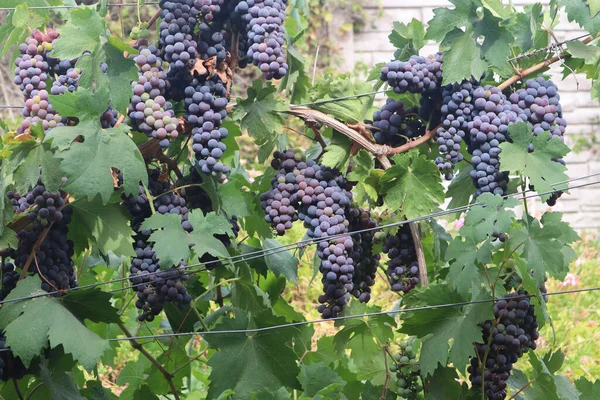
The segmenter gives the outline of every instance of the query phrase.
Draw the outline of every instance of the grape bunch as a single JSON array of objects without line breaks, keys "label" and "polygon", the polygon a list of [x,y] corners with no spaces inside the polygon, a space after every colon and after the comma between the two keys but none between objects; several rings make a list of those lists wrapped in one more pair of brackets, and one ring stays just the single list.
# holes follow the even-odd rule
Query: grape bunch
[{"label": "grape bunch", "polygon": [[64,124],[64,120],[52,107],[48,100],[47,81],[50,70],[48,62],[48,52],[53,49],[52,41],[59,36],[55,31],[50,30],[45,34],[35,29],[30,36],[18,47],[20,54],[15,61],[15,74],[14,83],[18,85],[24,95],[25,105],[22,111],[24,119],[17,129],[17,133],[24,133],[33,125],[41,124],[44,131]]},{"label": "grape bunch", "polygon": [[398,146],[407,142],[407,140],[421,136],[425,133],[425,126],[418,115],[418,109],[414,108],[405,108],[402,101],[388,98],[385,105],[380,110],[375,112],[373,118],[373,125],[376,129],[374,136],[376,143],[381,144],[385,144],[394,147]]},{"label": "grape bunch", "polygon": [[219,19],[212,22],[213,23],[205,22],[199,23],[199,34],[198,51],[202,60],[207,60],[213,57],[216,57],[216,63],[219,64],[224,61],[227,55],[227,42],[228,34],[224,26],[227,20]]},{"label": "grape bunch", "polygon": [[[0,292],[0,300],[4,300],[8,295],[16,286],[19,279],[20,275],[18,271],[16,271],[14,263],[7,261],[4,255],[1,260],[1,268],[2,278]],[[10,256],[14,257],[14,250],[10,249]]]},{"label": "grape bunch", "polygon": [[18,48],[20,55],[15,61],[15,74],[14,83],[18,84],[26,100],[30,98],[33,92],[38,92],[47,88],[46,80],[50,70],[50,66],[48,62],[48,53],[52,50],[53,46],[52,42],[58,37],[58,33],[50,28],[47,33],[43,33],[38,30],[34,30],[31,36],[25,39],[25,43],[20,44]]},{"label": "grape bunch", "polygon": [[[304,161],[302,154],[288,150],[281,152],[275,152],[272,167],[279,170],[277,177],[273,179],[271,190],[261,196],[262,203],[267,219],[275,228],[282,235],[296,218],[303,221],[309,237],[318,240],[317,255],[321,260],[320,271],[322,275],[323,293],[318,300],[320,304],[318,309],[323,318],[336,317],[348,302],[350,293],[354,292],[354,261],[350,255],[354,248],[354,242],[348,234],[348,218],[352,195],[347,189],[348,183],[336,170],[322,166],[311,160]],[[331,236],[336,236],[330,240],[326,238]],[[369,296],[364,295],[364,301]]]},{"label": "grape bunch", "polygon": [[235,9],[235,14],[240,15],[245,28],[248,48],[247,55],[254,65],[258,66],[266,79],[282,79],[286,74],[288,69],[283,48],[285,41],[286,32],[284,26],[286,11],[287,0],[246,0],[238,3]]},{"label": "grape bunch", "polygon": [[29,371],[18,357],[15,357],[11,351],[4,351],[11,349],[6,344],[6,337],[4,331],[0,331],[0,354],[0,379],[5,382],[9,381],[13,379],[18,380],[24,377]]},{"label": "grape bunch", "polygon": [[56,80],[54,81],[49,93],[53,95],[57,95],[62,94],[66,92],[73,92],[77,89],[79,80],[81,73],[80,68],[71,68],[64,74],[58,75]]},{"label": "grape bunch", "polygon": [[140,322],[146,321],[150,322],[162,311],[165,302],[177,303],[181,308],[190,304],[192,297],[188,294],[184,283],[189,277],[185,270],[185,265],[182,261],[178,266],[167,269],[161,267],[160,262],[151,246],[143,235],[139,235],[134,247],[136,255],[131,262],[129,278],[133,288],[137,293],[136,307],[143,312],[137,317]]},{"label": "grape bunch", "polygon": [[[509,95],[509,99],[512,105],[512,110],[518,113],[521,119],[531,124],[533,135],[536,136],[540,133],[546,131],[550,133],[549,139],[555,138],[564,141],[564,135],[567,124],[567,120],[563,118],[561,105],[557,87],[551,80],[547,80],[543,77],[537,77],[539,78],[527,80],[524,87]],[[555,191],[547,201],[548,206],[554,206],[563,193],[562,191]],[[553,159],[553,161],[565,164],[564,160],[560,159]],[[535,151],[532,143],[528,150],[531,152]]]},{"label": "grape bunch", "polygon": [[191,79],[190,68],[194,65],[198,46],[194,38],[194,32],[197,22],[199,11],[193,4],[199,0],[160,0],[161,14],[160,32],[158,42],[161,58],[171,66],[168,75],[168,79],[170,83],[168,97],[176,101],[183,100],[183,91]]},{"label": "grape bunch", "polygon": [[421,380],[419,379],[420,371],[418,364],[414,340],[414,337],[410,337],[407,341],[402,341],[399,345],[400,348],[398,353],[393,354],[393,362],[389,367],[390,372],[395,373],[393,383],[396,388],[396,393],[401,399],[414,400],[422,397],[422,392],[423,388]]},{"label": "grape bunch", "polygon": [[426,57],[414,55],[407,62],[393,61],[387,64],[381,70],[380,79],[388,84],[393,89],[395,93],[405,93],[426,94],[436,92],[441,84],[442,80],[442,73],[443,53],[437,53]]},{"label": "grape bunch", "polygon": [[377,225],[376,221],[372,218],[370,212],[361,208],[357,208],[351,207],[348,214],[349,228],[349,232],[355,232],[365,230],[369,231],[359,233],[352,235],[354,246],[350,253],[350,257],[354,260],[354,266],[353,287],[352,295],[359,299],[360,302],[365,303],[369,302],[371,297],[371,287],[374,285],[377,271],[379,265],[380,255],[374,252],[373,248],[374,242],[374,231],[369,229],[374,229]]},{"label": "grape bunch", "polygon": [[486,397],[491,400],[502,400],[506,398],[506,388],[508,379],[514,363],[525,353],[536,348],[536,341],[539,337],[537,321],[535,315],[535,308],[531,303],[526,291],[508,293],[494,304],[494,320],[489,320],[480,324],[482,331],[482,343],[476,343],[475,346],[477,355],[470,358],[470,364],[468,368],[469,378],[474,387],[482,388]]},{"label": "grape bunch", "polygon": [[215,75],[207,80],[203,77],[194,78],[185,90],[184,106],[186,111],[185,117],[192,127],[192,148],[197,160],[197,165],[201,171],[207,174],[212,174],[229,173],[229,167],[222,164],[220,160],[226,147],[222,140],[228,136],[228,130],[221,125],[227,114],[227,89],[218,76]]},{"label": "grape bunch", "polygon": [[478,87],[476,82],[464,81],[460,84],[456,84],[448,85],[442,88],[442,104],[440,109],[442,116],[442,126],[436,131],[439,151],[442,155],[434,160],[436,164],[447,180],[453,180],[453,166],[464,158],[460,151],[462,146],[463,141],[470,139],[468,133],[468,123],[471,122],[471,118],[474,107],[473,102],[474,102],[473,91]]},{"label": "grape bunch", "polygon": [[419,282],[419,266],[415,247],[409,224],[400,225],[398,232],[394,235],[389,235],[383,247],[383,252],[387,254],[389,258],[387,272],[391,287],[391,290],[397,292],[401,291],[406,293],[413,289]]},{"label": "grape bunch", "polygon": [[18,244],[15,254],[15,264],[17,268],[23,269],[37,241],[48,227],[48,232],[36,251],[28,269],[30,274],[38,273],[42,280],[42,289],[49,292],[67,290],[76,286],[72,257],[74,253],[72,241],[68,240],[68,225],[71,219],[72,208],[65,204],[61,192],[53,193],[47,191],[40,178],[37,185],[29,192],[22,196],[12,191],[8,192],[7,196],[16,212],[23,212],[28,211],[29,225],[17,232]]},{"label": "grape bunch", "polygon": [[174,139],[178,137],[177,120],[171,104],[165,98],[167,83],[167,76],[162,67],[162,61],[158,55],[157,49],[153,46],[140,48],[140,53],[134,59],[139,70],[138,75],[138,81],[131,84],[133,93],[128,111],[130,122],[133,127],[148,136],[158,140],[161,147],[166,148],[169,144],[169,139]]},{"label": "grape bunch", "polygon": [[490,86],[476,88],[473,92],[474,106],[472,114],[472,120],[468,123],[469,135],[469,152],[472,156],[471,162],[473,169],[470,174],[476,188],[475,197],[483,193],[492,193],[498,195],[504,195],[508,184],[508,174],[500,171],[499,155],[501,151],[499,145],[508,139],[508,126],[521,120],[517,113],[513,111],[511,105],[507,100],[505,95],[497,88]]}]

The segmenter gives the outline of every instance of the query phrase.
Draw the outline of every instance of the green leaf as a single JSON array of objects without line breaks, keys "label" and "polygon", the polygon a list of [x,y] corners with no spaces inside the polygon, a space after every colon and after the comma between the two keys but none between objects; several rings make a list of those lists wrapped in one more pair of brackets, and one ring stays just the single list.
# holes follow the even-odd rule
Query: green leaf
[{"label": "green leaf", "polygon": [[20,193],[25,193],[37,184],[40,174],[40,165],[43,170],[43,180],[48,190],[56,191],[61,181],[62,176],[57,165],[58,160],[53,158],[53,152],[49,150],[49,146],[43,144],[37,140],[29,140],[18,144],[12,148],[11,156],[7,164],[7,168],[13,171],[12,179],[14,184],[14,189]]},{"label": "green leaf", "polygon": [[12,22],[15,28],[22,28],[26,27],[31,29],[35,29],[41,27],[45,20],[44,18],[37,14],[31,12],[26,4],[20,4],[16,6],[16,9],[13,15]]},{"label": "green leaf", "polygon": [[73,59],[78,57],[86,51],[93,53],[101,45],[100,36],[105,31],[104,21],[96,11],[91,8],[78,8],[70,10],[70,17],[65,25],[59,29],[60,37],[55,41],[53,51],[51,55],[56,58],[65,59]]},{"label": "green leaf", "polygon": [[402,213],[408,218],[414,218],[429,214],[444,201],[444,191],[439,172],[435,164],[419,154],[418,150],[413,150],[407,153],[397,155],[393,157],[394,165],[385,172],[381,179],[386,204],[389,209],[396,210],[402,208]]},{"label": "green leaf", "polygon": [[579,400],[595,400],[600,398],[600,379],[593,382],[589,381],[585,377],[581,377],[575,381],[575,385],[577,389],[580,393],[580,397]]},{"label": "green leaf", "polygon": [[[439,366],[446,366],[448,362],[458,365],[463,365],[473,353],[473,343],[482,341],[482,332],[477,323],[484,321],[493,315],[491,302],[462,306],[423,310],[404,314],[404,318],[400,331],[422,339],[422,346],[420,358],[421,374],[430,377]],[[467,299],[459,295],[444,284],[436,284],[419,290],[411,296],[407,306],[432,306],[462,302],[469,300],[481,300],[490,298],[490,294],[482,290],[476,298]],[[449,343],[450,339],[454,339],[451,347]]]},{"label": "green leaf", "polygon": [[[524,12],[520,13],[517,13],[516,19],[516,23],[511,26],[513,32],[515,37],[515,44],[520,48],[521,52],[525,52],[535,47],[536,45],[535,39],[537,34],[538,36],[543,29],[540,29],[543,19],[543,14],[542,5],[538,3],[531,5],[524,6]],[[548,37],[547,33],[544,37]]]},{"label": "green leaf", "polygon": [[508,232],[515,217],[513,210],[506,210],[510,207],[518,207],[519,201],[514,198],[503,199],[502,196],[485,193],[477,198],[478,204],[474,205],[465,216],[465,226],[469,226],[473,227],[476,233],[474,239],[479,242],[484,240],[495,232]]},{"label": "green leaf", "polygon": [[76,317],[81,321],[88,319],[93,322],[116,323],[120,321],[119,310],[111,304],[112,295],[99,289],[80,289],[68,292],[62,299],[64,306]]},{"label": "green leaf", "polygon": [[348,149],[340,146],[335,145],[331,145],[326,148],[323,156],[321,160],[321,164],[328,167],[334,168],[338,168],[347,161],[349,155],[348,153]]},{"label": "green leaf", "polygon": [[563,280],[568,271],[568,265],[570,260],[566,259],[562,250],[566,245],[563,239],[572,235],[571,229],[567,224],[561,225],[555,223],[555,221],[547,225],[541,226],[540,221],[530,218],[529,223],[522,226],[516,226],[512,228],[509,234],[508,246],[527,261],[528,267],[534,271],[534,278],[539,285],[543,282],[546,272],[556,279]]},{"label": "green leaf", "polygon": [[354,199],[358,204],[367,202],[372,203],[376,203],[379,197],[380,187],[380,180],[384,172],[383,170],[378,169],[374,169],[375,165],[373,157],[366,150],[362,149],[352,158],[355,164],[352,170],[347,177],[351,182],[357,182],[353,189]]},{"label": "green leaf", "polygon": [[49,100],[55,110],[63,116],[77,117],[82,122],[95,122],[107,109],[109,102],[109,92],[107,88],[103,87],[94,92],[88,89],[82,88],[74,92],[66,92],[60,95],[50,95]]},{"label": "green leaf", "polygon": [[[446,198],[451,198],[451,199],[446,209],[452,209],[464,206],[469,204],[474,191],[472,178],[469,176],[473,168],[471,164],[466,164],[454,178],[450,184],[446,193]],[[449,215],[453,218],[458,218],[459,213]]]},{"label": "green leaf", "polygon": [[149,385],[143,384],[142,386],[138,387],[133,396],[132,400],[159,400],[159,397],[155,395],[151,389],[150,389]]},{"label": "green leaf", "polygon": [[600,11],[600,0],[588,0],[588,4],[590,8],[590,14],[592,18],[596,16]]},{"label": "green leaf", "polygon": [[291,395],[286,389],[282,387],[278,391],[261,390],[251,393],[251,400],[289,400]]},{"label": "green leaf", "polygon": [[146,357],[138,357],[137,361],[128,362],[120,372],[117,378],[116,383],[121,386],[128,385],[127,389],[121,393],[121,398],[132,398],[135,391],[143,386],[147,378],[147,374],[145,373],[152,364]]},{"label": "green leaf", "polygon": [[50,371],[44,363],[40,363],[39,367],[40,369],[40,376],[44,382],[44,386],[50,391],[51,395],[50,400],[85,400],[85,397],[82,397],[77,387],[70,374],[60,371]]},{"label": "green leaf", "polygon": [[450,270],[447,278],[455,289],[464,297],[468,296],[475,283],[478,288],[480,280],[480,269],[482,264],[487,264],[491,262],[493,247],[489,239],[479,246],[479,241],[475,239],[475,228],[471,227],[463,227],[460,232],[462,236],[458,236],[450,243],[446,253],[446,257],[450,262]]},{"label": "green leaf", "polygon": [[118,400],[118,397],[114,394],[108,388],[104,388],[100,382],[96,381],[89,380],[85,382],[85,388],[80,390],[81,394],[88,400]]},{"label": "green leaf", "polygon": [[[481,49],[473,38],[472,32],[468,31],[464,32],[457,28],[448,33],[444,40],[440,45],[440,47],[448,50],[444,53],[443,62],[443,85],[451,84],[475,77],[476,79],[480,78],[487,68],[487,63],[481,59]],[[469,63],[465,63],[465,59],[471,60]]]},{"label": "green leaf", "polygon": [[[129,128],[124,124],[117,128],[101,129],[99,119],[94,122],[81,123],[74,127],[60,127],[52,129],[47,135],[46,140],[51,142],[52,147],[58,149],[57,156],[61,159],[60,166],[62,171],[67,178],[67,183],[63,186],[64,190],[79,197],[87,197],[90,201],[100,194],[102,203],[106,204],[114,192],[114,186],[111,168],[119,169],[123,173],[124,179],[124,190],[126,194],[139,194],[139,181],[147,185],[147,173],[142,155],[137,147],[127,134]],[[83,142],[73,140],[79,136],[83,136]]]},{"label": "green leaf", "polygon": [[[502,151],[500,157],[501,167],[514,174],[523,174],[529,178],[530,182],[538,193],[548,193],[540,196],[544,202],[551,196],[551,190],[559,190],[569,188],[566,183],[558,185],[556,183],[567,181],[566,168],[560,163],[552,161],[553,158],[562,158],[569,152],[569,148],[560,140],[555,138],[549,139],[549,132],[543,132],[534,137],[529,127],[524,123],[519,123],[511,126],[509,130],[512,141],[500,144]],[[534,151],[530,153],[528,148],[531,143],[534,147]]]},{"label": "green leaf", "polygon": [[[206,335],[205,338],[211,346],[221,349],[210,358],[208,363],[211,369],[208,398],[214,398],[224,391],[230,389],[234,391],[236,399],[250,399],[250,393],[257,390],[266,390],[275,391],[282,387],[289,387],[295,389],[301,389],[296,378],[299,372],[296,362],[297,359],[292,349],[287,345],[297,332],[297,328],[289,327],[280,329],[250,334],[242,334],[236,333],[217,335]],[[236,310],[233,318],[225,318],[214,328],[221,331],[263,327],[277,325],[285,323],[285,319],[275,317],[267,311],[255,316],[252,321],[246,313]]]},{"label": "green leaf", "polygon": [[213,235],[226,235],[233,236],[231,224],[225,217],[212,212],[204,215],[202,210],[193,210],[188,215],[188,220],[192,225],[194,230],[188,234],[181,226],[181,216],[173,214],[164,215],[155,214],[145,220],[141,228],[154,230],[149,239],[154,245],[154,250],[164,266],[178,265],[181,260],[188,260],[190,255],[190,245],[193,245],[194,254],[199,257],[207,253],[217,257],[228,257],[229,253],[223,243]]},{"label": "green leaf", "polygon": [[411,57],[410,56],[418,54],[419,50],[426,44],[425,38],[425,31],[423,27],[423,23],[414,18],[407,24],[395,21],[393,24],[393,28],[392,32],[388,37],[392,45],[397,49],[393,56],[397,60],[404,61]]},{"label": "green leaf", "polygon": [[[484,40],[481,46],[481,53],[485,59],[493,66],[501,68],[506,64],[511,52],[511,46],[514,42],[514,38],[510,31],[504,25],[502,19],[496,17],[485,7],[483,11],[483,16],[474,27],[474,37],[484,36]],[[446,63],[446,55],[444,55],[444,66]],[[478,75],[473,75],[477,77]]]},{"label": "green leaf", "polygon": [[218,186],[218,191],[221,207],[227,214],[231,216],[235,215],[239,218],[243,218],[252,215],[251,205],[253,201],[253,195],[247,189],[248,183],[240,174],[230,176],[227,182]]},{"label": "green leaf", "polygon": [[578,40],[574,40],[566,43],[568,51],[573,57],[583,59],[587,62],[592,62],[597,61],[600,56],[600,48],[594,45],[587,45]]},{"label": "green leaf", "polygon": [[[425,39],[438,42],[442,42],[446,35],[456,27],[471,26],[473,22],[477,17],[477,9],[480,5],[475,0],[451,0],[450,2],[456,7],[453,9],[442,7],[433,9],[434,17],[428,23],[428,27]],[[446,61],[444,56],[444,65]]]},{"label": "green leaf", "polygon": [[[569,22],[575,22],[587,30],[592,36],[596,36],[600,31],[600,16],[596,14],[592,14],[587,0],[558,0],[558,4],[565,9]],[[593,9],[598,9],[595,5]]]},{"label": "green leaf", "polygon": [[310,396],[314,396],[324,389],[335,384],[335,390],[340,390],[345,383],[341,377],[324,363],[322,362],[302,366],[299,379],[301,383],[305,395]]},{"label": "green leaf", "polygon": [[[335,322],[335,327],[344,326],[335,336],[333,345],[340,356],[349,350],[351,359],[355,363],[358,370],[358,375],[361,380],[369,380],[375,385],[383,384],[385,380],[385,365],[382,346],[393,338],[393,328],[397,325],[391,316],[383,314],[364,318],[349,319]],[[370,307],[362,303],[354,302],[346,308],[345,315],[357,315],[381,311],[380,307],[374,306]]]},{"label": "green leaf", "polygon": [[[49,341],[51,349],[61,345],[66,353],[70,354],[88,371],[93,369],[105,350],[109,347],[108,343],[89,330],[56,299],[50,296],[44,296],[29,301],[8,303],[4,305],[0,311],[0,326],[5,332],[7,340],[7,346],[11,347],[12,352],[21,359],[26,366],[47,347]],[[26,297],[36,294],[45,293],[40,287],[42,282],[38,276],[27,278],[19,282],[6,299]]]},{"label": "green leaf", "polygon": [[332,101],[326,100],[342,98],[355,95],[368,93],[372,91],[371,85],[366,82],[356,80],[349,74],[337,75],[325,74],[311,89],[309,93],[309,98],[311,102],[315,102],[318,104],[311,104],[311,108],[318,110],[342,121],[350,123],[362,122],[363,120],[372,118],[372,106],[375,95],[371,95],[358,97],[353,97],[348,99]]},{"label": "green leaf", "polygon": [[297,281],[298,261],[289,250],[285,250],[280,242],[274,239],[265,238],[262,242],[263,246],[263,250],[268,251],[265,254],[265,261],[268,268],[277,276],[283,276],[288,280],[296,283]]},{"label": "green leaf", "polygon": [[248,90],[247,99],[238,98],[232,116],[233,119],[241,121],[241,129],[246,130],[251,137],[255,139],[257,145],[261,146],[265,144],[282,132],[285,120],[280,112],[286,109],[285,105],[281,100],[276,97],[277,89],[270,83],[263,87],[262,80],[255,80],[252,85]]},{"label": "green leaf", "polygon": [[91,201],[84,199],[80,199],[70,204],[73,209],[72,223],[82,229],[78,229],[78,239],[82,239],[97,246],[101,253],[106,254],[111,251],[118,256],[135,256],[135,252],[132,245],[134,232],[129,225],[129,218],[124,208],[120,204],[112,203],[104,206],[98,196]]}]

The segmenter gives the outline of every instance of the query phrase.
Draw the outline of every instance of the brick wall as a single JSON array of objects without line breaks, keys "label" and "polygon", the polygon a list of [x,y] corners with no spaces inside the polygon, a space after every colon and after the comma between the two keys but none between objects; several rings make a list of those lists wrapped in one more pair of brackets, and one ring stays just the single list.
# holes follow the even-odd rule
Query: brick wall
[{"label": "brick wall", "polygon": [[[364,9],[366,24],[360,31],[348,33],[343,37],[336,38],[345,60],[345,68],[352,70],[356,63],[363,63],[370,67],[379,62],[388,61],[393,55],[394,49],[387,37],[391,31],[393,21],[408,22],[413,18],[426,22],[433,18],[433,8],[451,6],[448,1],[438,0],[381,0],[382,9],[378,7],[377,2],[366,2]],[[600,115],[600,107],[597,101],[591,99],[590,92],[591,82],[583,76],[574,77],[570,76],[563,81],[560,80],[560,69],[555,65],[551,71],[555,81],[559,87],[564,113],[569,125],[567,129],[567,140],[570,145],[581,135],[590,138],[598,133]],[[578,229],[600,229],[600,184],[573,190],[570,195],[564,195],[554,209],[565,213],[567,219]],[[580,152],[570,154],[567,159],[570,177],[576,177],[594,173],[600,173],[600,155],[596,149],[589,149]],[[558,40],[576,37],[583,32],[576,24],[568,22],[566,16],[561,16],[560,22],[555,31]],[[422,50],[422,55],[428,55],[438,50],[436,44],[428,44]],[[529,0],[513,0],[517,7],[537,2]],[[343,24],[344,12],[337,14],[336,25]],[[535,211],[543,211],[546,207],[538,203],[532,205]],[[600,176],[587,179],[588,183],[600,180]],[[587,181],[578,181],[571,184],[576,185]],[[542,1],[545,5],[549,1]]]}]

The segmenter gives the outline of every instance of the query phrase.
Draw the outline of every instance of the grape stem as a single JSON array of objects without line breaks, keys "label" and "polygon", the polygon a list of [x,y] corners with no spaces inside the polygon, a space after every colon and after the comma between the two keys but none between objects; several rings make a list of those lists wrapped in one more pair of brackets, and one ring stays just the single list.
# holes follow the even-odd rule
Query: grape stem
[{"label": "grape stem", "polygon": [[20,400],[25,400],[22,394],[18,385],[18,383],[17,379],[13,376],[12,380],[14,385],[15,389],[17,395]]},{"label": "grape stem", "polygon": [[389,386],[391,378],[390,372],[388,366],[387,357],[388,349],[388,345],[387,343],[383,345],[382,346],[383,354],[384,358],[385,370],[386,376],[384,384],[382,393],[380,397],[380,400],[385,400],[387,396],[387,393]]},{"label": "grape stem", "polygon": [[[505,81],[498,85],[498,89],[503,90],[508,87],[528,76],[542,69],[547,67],[556,62],[570,58],[571,54],[565,52],[556,55],[551,58],[530,67],[524,70],[519,73],[514,75]],[[582,44],[587,44],[599,37],[600,35],[590,36],[581,41]]]},{"label": "grape stem", "polygon": [[175,400],[179,400],[179,394],[172,380],[173,374],[170,373],[136,340],[132,339],[132,335],[123,323],[120,320],[117,324],[126,336],[130,338],[129,342],[133,348],[137,350],[149,360],[159,371],[162,374],[169,385],[174,396]]}]

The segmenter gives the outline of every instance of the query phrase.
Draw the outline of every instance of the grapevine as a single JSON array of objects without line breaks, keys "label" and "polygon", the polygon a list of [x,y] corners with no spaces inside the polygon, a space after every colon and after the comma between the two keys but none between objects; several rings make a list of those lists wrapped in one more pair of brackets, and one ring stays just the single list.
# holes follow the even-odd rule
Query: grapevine
[{"label": "grapevine", "polygon": [[[594,363],[584,377],[574,366],[565,378],[563,361],[579,354],[573,345],[566,354],[547,342],[552,327],[565,338],[562,304],[547,301],[560,295],[594,296],[595,289],[579,282],[595,245],[585,245],[567,221],[575,216],[551,209],[572,189],[597,184],[586,176],[566,175],[571,133],[578,120],[567,121],[570,97],[548,67],[559,63],[565,76],[576,73],[597,85],[595,8],[580,0],[518,9],[479,0],[432,10],[430,21],[395,22],[389,38],[396,51],[381,65],[348,65],[351,48],[336,42],[341,31],[362,37],[363,16],[355,6],[281,0],[168,0],[84,6],[56,0],[51,8],[23,1],[4,8],[0,33],[0,56],[10,56],[15,99],[6,101],[0,125],[0,276],[0,397],[8,399],[50,398],[197,399],[330,398],[383,399],[468,398],[489,400],[553,398],[594,398]],[[563,19],[591,30],[589,34],[555,43]],[[572,303],[577,329],[590,335],[593,320]],[[10,113],[13,106],[24,107],[17,119]],[[574,272],[568,268],[575,259],[580,267]],[[549,207],[530,207],[539,199]]]}]

